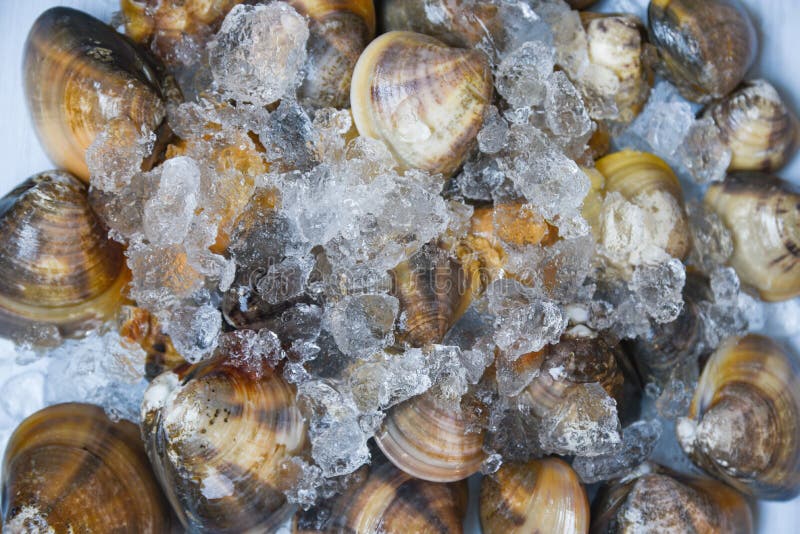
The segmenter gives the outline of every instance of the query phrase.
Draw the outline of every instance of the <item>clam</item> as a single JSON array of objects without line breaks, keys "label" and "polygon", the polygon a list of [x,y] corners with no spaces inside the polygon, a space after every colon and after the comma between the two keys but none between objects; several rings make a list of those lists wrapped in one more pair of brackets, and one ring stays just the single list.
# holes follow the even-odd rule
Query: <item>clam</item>
[{"label": "clam", "polygon": [[131,306],[124,306],[121,311],[118,318],[120,335],[123,340],[130,344],[137,344],[146,352],[145,369],[145,375],[149,380],[166,371],[187,363],[174,347],[169,336],[164,332],[157,318],[145,309]]},{"label": "clam", "polygon": [[434,392],[427,392],[393,407],[387,414],[382,426],[375,436],[376,442],[388,459],[398,468],[414,477],[434,482],[451,482],[464,479],[478,471],[485,457],[482,447],[484,437],[482,432],[470,430],[471,418],[458,402],[437,397]]},{"label": "clam", "polygon": [[730,263],[742,281],[756,290],[762,299],[769,301],[787,300],[800,294],[800,193],[795,186],[776,177],[758,172],[729,174],[723,182],[711,184],[704,200],[706,207],[717,214],[731,233],[733,238],[734,248]]},{"label": "clam", "polygon": [[23,421],[12,434],[7,446],[3,462],[2,508],[4,532],[106,532],[119,531],[149,533],[169,532],[172,520],[169,507],[153,474],[140,439],[138,428],[128,421],[111,422],[101,407],[87,404],[68,403],[48,407],[35,413]]},{"label": "clam", "polygon": [[706,113],[711,116],[719,128],[722,140],[731,151],[732,157],[729,169],[733,171],[748,170],[774,171],[780,169],[792,156],[796,150],[800,133],[797,116],[787,107],[774,87],[765,80],[754,80],[746,82],[723,100],[710,107]]},{"label": "clam", "polygon": [[479,51],[450,47],[434,38],[410,32],[389,32],[375,39],[362,54],[354,69],[351,90],[351,108],[355,124],[360,135],[384,141],[399,163],[406,168],[416,168],[449,176],[458,169],[474,145],[492,96],[492,79],[487,58]]},{"label": "clam", "polygon": [[279,487],[281,463],[301,450],[305,442],[305,427],[302,416],[295,403],[295,391],[278,373],[267,367],[241,365],[219,355],[212,359],[162,374],[151,382],[142,405],[142,431],[146,449],[159,480],[184,527],[197,532],[271,531],[287,518],[292,510]]},{"label": "clam", "polygon": [[437,483],[416,479],[395,467],[384,459],[375,459],[365,479],[359,484],[355,484],[320,508],[298,513],[293,524],[295,533],[318,532],[333,534],[385,532],[410,532],[422,534],[459,534],[463,532],[462,524],[467,504],[467,488],[465,482],[449,484]]},{"label": "clam", "polygon": [[615,480],[602,487],[592,506],[591,533],[656,532],[723,532],[731,534],[751,534],[755,531],[752,513],[746,499],[734,489],[714,480],[678,476],[646,463],[637,477]]},{"label": "clam", "polygon": [[666,74],[686,98],[703,103],[723,97],[735,89],[743,79],[756,57],[757,41],[754,27],[746,11],[738,0],[654,0],[649,3],[648,13],[651,41],[658,49]]},{"label": "clam", "polygon": [[[138,49],[129,40],[95,18],[70,8],[56,7],[46,11],[37,19],[29,33],[24,52],[24,73],[25,91],[34,126],[42,146],[53,162],[87,182],[90,178],[84,153],[110,120],[129,119],[137,131],[158,129],[166,114],[166,97],[174,91],[163,76],[160,67]],[[160,133],[167,136],[163,128]]]},{"label": "clam", "polygon": [[58,327],[62,335],[71,335],[112,316],[124,300],[123,292],[129,280],[121,246],[107,237],[107,231],[89,205],[86,186],[73,176],[61,171],[49,171],[32,176],[0,200],[0,229],[4,237],[0,246],[0,331],[5,335],[13,334],[16,330],[34,325],[52,325]]},{"label": "clam", "polygon": [[568,464],[557,458],[543,458],[524,463],[505,463],[495,474],[483,477],[480,495],[480,517],[483,530],[485,534],[519,534],[535,532],[587,533],[589,526],[589,504],[586,493],[577,475]]},{"label": "clam", "polygon": [[471,296],[467,274],[459,262],[445,251],[434,245],[426,245],[418,252],[392,270],[392,294],[399,299],[401,313],[405,315],[398,336],[400,340],[417,347],[433,343],[440,343],[449,329],[463,313],[471,301]]},{"label": "clam", "polygon": [[[636,244],[639,249],[651,245],[663,250],[671,256],[682,259],[688,254],[691,245],[689,236],[688,219],[684,206],[682,189],[677,177],[665,162],[653,154],[628,150],[624,150],[604,157],[596,162],[596,167],[605,179],[603,194],[618,193],[626,200],[632,203],[644,212],[651,223],[650,234],[644,236],[653,242]],[[601,242],[609,246],[613,246],[614,235],[609,233],[608,221],[602,221]]]},{"label": "clam", "polygon": [[375,35],[375,12],[372,0],[291,0],[287,2],[300,13],[309,18],[310,37],[307,48],[309,60],[308,71],[299,91],[299,95],[317,107],[330,107],[343,108],[349,105],[351,79],[354,67],[361,53]]},{"label": "clam", "polygon": [[676,429],[682,447],[697,465],[741,491],[758,498],[784,500],[800,494],[800,384],[798,363],[775,342],[759,334],[727,339],[712,355],[703,369],[687,418],[680,419]]},{"label": "clam", "polygon": [[412,31],[435,37],[452,46],[469,47],[476,45],[486,38],[493,39],[497,32],[497,6],[490,2],[476,2],[469,0],[384,0],[382,4],[382,23],[386,31]]}]

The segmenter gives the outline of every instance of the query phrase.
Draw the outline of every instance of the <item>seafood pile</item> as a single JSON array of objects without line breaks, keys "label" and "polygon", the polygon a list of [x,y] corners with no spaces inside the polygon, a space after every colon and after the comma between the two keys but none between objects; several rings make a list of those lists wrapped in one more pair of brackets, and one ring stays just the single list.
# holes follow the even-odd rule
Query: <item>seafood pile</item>
[{"label": "seafood pile", "polygon": [[[74,9],[56,7],[41,14],[27,36],[23,67],[27,104],[40,142],[56,168],[30,176],[0,201],[0,334],[18,344],[17,364],[31,369],[1,387],[2,420],[13,423],[2,465],[3,532],[463,532],[471,493],[483,532],[754,532],[755,500],[788,500],[800,494],[800,361],[784,342],[797,330],[800,301],[800,189],[779,174],[798,147],[799,120],[769,81],[747,77],[758,52],[757,29],[738,0],[619,0],[636,13],[586,12],[593,0],[204,0],[122,0],[112,26]],[[42,410],[14,403],[40,391]]]}]

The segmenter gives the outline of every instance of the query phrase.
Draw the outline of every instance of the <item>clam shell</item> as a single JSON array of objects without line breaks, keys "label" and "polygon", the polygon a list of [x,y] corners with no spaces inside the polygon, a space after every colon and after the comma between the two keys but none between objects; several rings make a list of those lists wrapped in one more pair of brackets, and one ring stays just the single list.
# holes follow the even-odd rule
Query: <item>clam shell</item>
[{"label": "clam shell", "polygon": [[800,384],[797,362],[771,339],[758,335],[729,338],[711,356],[702,372],[687,418],[679,421],[677,431],[682,447],[700,467],[746,494],[765,499],[789,499],[800,493]]},{"label": "clam shell", "polygon": [[774,87],[764,80],[755,80],[746,82],[722,101],[716,104],[707,111],[720,129],[721,138],[731,151],[732,156],[729,171],[745,171],[750,170],[773,171],[780,169],[790,159],[797,149],[800,128],[797,117],[787,107]]},{"label": "clam shell", "polygon": [[469,432],[470,420],[460,404],[437,398],[432,391],[408,400],[392,408],[387,415],[381,428],[375,436],[376,443],[394,465],[414,477],[434,482],[452,482],[464,479],[478,471],[485,457],[482,447],[484,437],[483,432]]},{"label": "clam shell", "polygon": [[474,2],[467,0],[383,0],[381,7],[382,22],[385,31],[412,31],[434,37],[452,46],[471,47],[488,38],[492,40],[501,34],[498,27],[497,7],[490,2]]},{"label": "clam shell", "polygon": [[268,531],[275,528],[293,511],[280,489],[282,462],[300,451],[305,443],[305,424],[295,401],[295,391],[280,375],[268,368],[257,370],[237,366],[219,357],[162,374],[150,383],[142,408],[142,428],[146,449],[160,482],[183,525],[192,531],[217,532]]},{"label": "clam shell", "polygon": [[107,237],[107,231],[89,205],[86,187],[74,177],[62,171],[49,171],[32,176],[0,200],[0,228],[4,237],[0,246],[0,332],[11,333],[17,328],[34,324],[56,325],[64,335],[71,334],[111,316],[124,300],[123,291],[129,280],[129,273],[125,267],[122,247]]},{"label": "clam shell", "polygon": [[486,57],[476,50],[452,48],[431,37],[409,32],[389,32],[375,39],[364,51],[356,64],[351,86],[351,107],[355,125],[362,136],[383,140],[402,166],[450,176],[458,169],[474,145],[492,95],[492,77]]},{"label": "clam shell", "polygon": [[791,184],[771,175],[754,172],[729,174],[725,181],[710,185],[705,197],[705,206],[717,214],[733,236],[734,250],[729,262],[742,281],[757,290],[762,300],[773,301],[785,300],[800,295],[800,192]]},{"label": "clam shell", "polygon": [[55,164],[88,182],[89,173],[85,159],[86,150],[111,119],[128,118],[139,131],[143,128],[156,131],[166,114],[165,96],[169,90],[158,65],[138,50],[132,42],[95,18],[71,8],[57,7],[45,11],[36,21],[31,29],[25,47],[23,71],[27,101],[37,135],[46,153]]},{"label": "clam shell", "polygon": [[658,49],[666,74],[686,98],[703,103],[723,97],[735,89],[743,79],[755,59],[757,50],[757,39],[753,24],[739,0],[651,0],[648,10],[651,41]]},{"label": "clam shell", "polygon": [[484,534],[520,534],[534,532],[552,532],[587,533],[589,526],[589,501],[577,475],[568,464],[557,458],[547,458],[524,463],[505,463],[495,474],[483,477],[480,495],[480,518]]},{"label": "clam shell", "polygon": [[22,422],[12,435],[7,445],[3,462],[2,508],[4,532],[37,532],[51,528],[50,532],[108,532],[117,531],[151,533],[169,532],[172,520],[169,507],[153,474],[141,442],[138,427],[127,421],[112,422],[100,407],[87,404],[70,403],[51,406],[35,413]]}]

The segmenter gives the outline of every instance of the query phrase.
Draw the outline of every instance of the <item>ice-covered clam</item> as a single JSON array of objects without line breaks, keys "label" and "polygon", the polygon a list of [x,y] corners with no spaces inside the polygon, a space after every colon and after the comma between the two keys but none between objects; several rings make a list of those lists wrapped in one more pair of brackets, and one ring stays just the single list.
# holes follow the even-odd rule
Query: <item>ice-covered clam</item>
[{"label": "ice-covered clam", "polygon": [[497,6],[491,2],[476,2],[469,0],[384,0],[381,7],[382,23],[385,31],[412,31],[435,37],[450,45],[468,47],[476,45],[484,39],[493,37],[499,28],[496,20]]},{"label": "ice-covered clam", "polygon": [[376,458],[363,482],[355,484],[329,502],[324,503],[319,508],[297,513],[293,526],[295,533],[323,532],[333,534],[384,532],[410,532],[422,534],[460,534],[467,503],[467,488],[465,482],[446,484],[416,479],[381,458]]},{"label": "ice-covered clam", "polygon": [[756,57],[757,45],[756,33],[748,14],[738,0],[652,0],[649,5],[648,11],[651,41],[657,46],[666,74],[686,98],[703,103],[724,97],[738,86]]},{"label": "ice-covered clam", "polygon": [[602,488],[593,502],[590,533],[665,532],[723,532],[733,534],[751,534],[755,531],[752,512],[746,499],[735,490],[718,481],[673,475],[655,466],[645,464],[638,476],[611,481]]},{"label": "ice-covered clam", "polygon": [[124,300],[123,292],[130,276],[125,264],[122,247],[107,237],[107,231],[89,205],[86,186],[70,174],[60,171],[49,171],[32,176],[0,200],[0,229],[4,237],[0,245],[0,331],[6,336],[31,325],[52,325],[57,327],[62,335],[70,335],[97,324],[112,316]]},{"label": "ice-covered clam", "polygon": [[764,499],[789,499],[800,493],[800,384],[797,361],[775,342],[763,336],[751,335],[727,339],[709,359],[702,372],[687,418],[681,419],[676,428],[680,444],[698,466],[747,494]]},{"label": "ice-covered clam", "polygon": [[250,366],[218,357],[164,373],[152,381],[146,393],[142,407],[142,430],[146,449],[158,478],[181,522],[192,531],[211,532],[270,531],[286,519],[292,511],[279,487],[281,463],[300,451],[305,443],[305,423],[295,403],[295,391],[277,372],[257,362]]},{"label": "ice-covered clam", "polygon": [[51,406],[35,413],[23,421],[13,433],[7,445],[3,462],[2,514],[4,532],[106,532],[119,531],[149,533],[169,532],[172,519],[169,506],[153,474],[141,442],[138,427],[127,421],[112,422],[100,407],[88,404],[68,403]]},{"label": "ice-covered clam", "polygon": [[554,457],[535,460],[525,463],[505,463],[496,473],[483,477],[480,496],[480,520],[485,534],[520,534],[532,532],[559,532],[581,534],[589,531],[589,504],[586,493],[576,473],[563,460]]},{"label": "ice-covered clam", "polygon": [[376,442],[386,456],[396,467],[417,478],[435,482],[451,482],[464,479],[478,471],[485,457],[482,449],[484,433],[470,429],[471,417],[458,401],[440,398],[432,390],[393,407],[388,413],[381,428],[375,436]]},{"label": "ice-covered clam", "polygon": [[400,164],[407,168],[416,168],[449,176],[459,168],[474,145],[492,95],[492,77],[486,57],[480,51],[450,47],[435,38],[411,32],[389,32],[375,39],[364,51],[356,64],[351,87],[351,107],[354,121],[360,135],[384,141]]},{"label": "ice-covered clam", "polygon": [[167,82],[160,67],[130,41],[107,25],[85,13],[65,7],[56,7],[46,11],[37,19],[29,33],[25,48],[23,66],[26,98],[35,129],[42,146],[53,162],[87,182],[90,178],[84,153],[111,119],[126,119],[131,121],[137,130],[155,131],[161,126],[166,114],[166,98],[176,90]]},{"label": "ice-covered clam", "polygon": [[800,295],[800,193],[794,185],[771,175],[757,172],[730,173],[724,181],[710,185],[705,197],[705,205],[719,216],[732,235],[734,244],[733,256],[729,260],[742,282],[757,290],[761,298],[768,301],[781,301]]},{"label": "ice-covered clam", "polygon": [[796,151],[800,134],[800,124],[792,111],[788,108],[775,88],[765,80],[758,79],[746,82],[735,91],[708,109],[706,113],[711,116],[719,128],[722,140],[731,151],[732,157],[729,170],[734,171],[760,170],[769,172],[780,169]]},{"label": "ice-covered clam", "polygon": [[375,34],[375,12],[372,0],[289,0],[289,4],[302,14],[309,18],[310,39],[308,45],[309,60],[306,76],[299,90],[299,95],[318,107],[347,107],[349,103],[351,77],[357,60],[364,49]]}]

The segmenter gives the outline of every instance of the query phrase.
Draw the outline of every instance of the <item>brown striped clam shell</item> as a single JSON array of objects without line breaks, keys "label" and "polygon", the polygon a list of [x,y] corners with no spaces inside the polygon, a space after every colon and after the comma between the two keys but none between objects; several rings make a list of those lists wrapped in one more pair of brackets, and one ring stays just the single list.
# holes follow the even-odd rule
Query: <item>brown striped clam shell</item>
[{"label": "brown striped clam shell", "polygon": [[68,403],[48,407],[35,413],[23,421],[13,433],[7,445],[3,462],[2,506],[3,518],[3,532],[122,532],[155,533],[170,532],[172,520],[169,506],[153,474],[141,442],[138,427],[127,421],[112,422],[100,407],[88,404]]},{"label": "brown striped clam shell", "polygon": [[262,532],[274,529],[289,516],[292,510],[281,490],[280,465],[303,448],[306,438],[305,424],[295,401],[295,391],[278,373],[266,367],[259,372],[235,365],[218,356],[210,360],[162,374],[151,382],[142,405],[142,433],[145,439],[145,446],[159,480],[179,518],[186,528],[198,532]]},{"label": "brown striped clam shell", "polygon": [[317,107],[328,107],[345,108],[349,106],[351,79],[355,65],[360,55],[375,35],[375,10],[372,0],[289,0],[289,4],[301,14],[309,17],[308,71],[298,93],[300,97],[305,99]]},{"label": "brown striped clam shell", "polygon": [[467,488],[465,482],[447,484],[431,482],[417,479],[400,470],[384,459],[375,459],[363,483],[355,485],[318,509],[300,512],[294,517],[293,532],[299,533],[323,532],[329,534],[412,532],[416,534],[461,534],[463,530],[462,524],[467,505]]},{"label": "brown striped clam shell", "polygon": [[744,171],[757,170],[771,172],[780,169],[795,154],[800,137],[800,124],[792,111],[788,108],[775,88],[765,80],[758,79],[746,82],[735,91],[709,109],[706,113],[711,116],[719,128],[722,140],[731,151],[732,156],[729,171]]},{"label": "brown striped clam shell", "polygon": [[354,121],[360,135],[384,141],[399,163],[406,168],[416,168],[449,176],[459,168],[474,145],[492,96],[492,79],[487,58],[479,51],[450,47],[434,38],[415,33],[397,31],[381,35],[366,48],[355,66],[351,89],[351,107]]},{"label": "brown striped clam shell", "polygon": [[734,246],[733,254],[729,261],[743,283],[755,289],[763,300],[778,301],[790,299],[800,294],[800,191],[792,184],[773,176],[756,172],[730,173],[724,181],[712,184],[706,192],[705,206],[718,215],[732,235]]},{"label": "brown striped clam shell", "polygon": [[172,91],[157,64],[145,55],[129,40],[90,15],[66,7],[56,7],[46,11],[37,19],[29,33],[24,52],[24,72],[25,92],[34,127],[44,150],[55,164],[88,182],[89,173],[85,159],[86,150],[111,119],[129,119],[137,131],[143,128],[154,131],[161,125],[166,113],[166,96]]},{"label": "brown striped clam shell", "polygon": [[438,397],[432,390],[393,407],[388,413],[375,437],[376,442],[385,455],[396,467],[417,478],[434,482],[451,482],[464,479],[477,472],[485,458],[482,448],[484,437],[483,431],[473,431],[469,428],[471,420],[459,402]]},{"label": "brown striped clam shell", "polygon": [[585,534],[589,527],[589,504],[586,492],[574,470],[561,459],[551,457],[523,463],[509,463],[502,465],[497,472],[482,479],[480,497],[480,518],[484,534],[524,534],[534,532],[556,532]]},{"label": "brown striped clam shell", "polygon": [[0,332],[9,335],[16,329],[34,324],[55,325],[63,335],[75,334],[112,316],[124,300],[123,291],[129,279],[121,246],[107,237],[107,231],[89,205],[86,186],[70,174],[60,171],[49,171],[32,176],[0,200],[0,228],[4,237],[0,245]]},{"label": "brown striped clam shell", "polygon": [[711,474],[747,494],[762,499],[786,500],[800,494],[800,383],[798,362],[778,344],[767,337],[752,334],[726,340],[710,357],[703,370],[687,418],[680,419],[676,429],[681,445],[694,462]]},{"label": "brown striped clam shell", "polygon": [[651,42],[657,47],[666,74],[686,98],[703,103],[724,97],[738,86],[755,59],[757,50],[757,37],[752,21],[739,0],[651,0],[648,10]]}]

